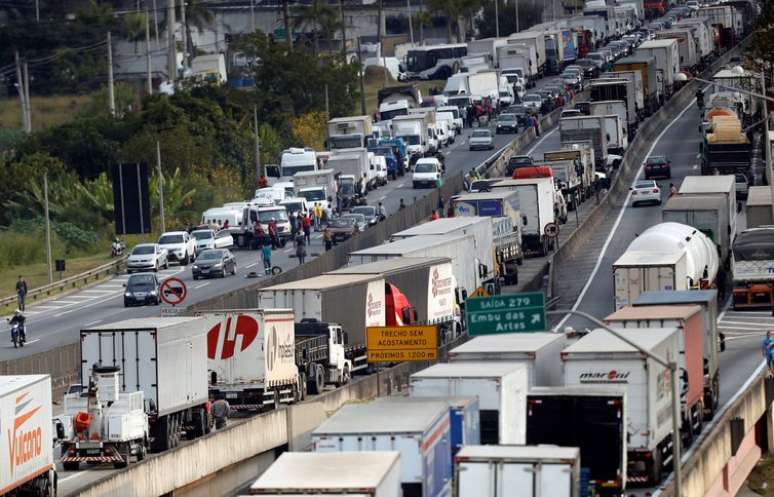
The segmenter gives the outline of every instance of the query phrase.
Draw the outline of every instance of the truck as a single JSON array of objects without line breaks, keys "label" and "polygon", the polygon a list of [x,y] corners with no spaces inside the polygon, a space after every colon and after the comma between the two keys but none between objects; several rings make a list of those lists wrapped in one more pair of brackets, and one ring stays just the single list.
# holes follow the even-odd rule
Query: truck
[{"label": "truck", "polygon": [[752,228],[774,224],[772,217],[772,196],[770,186],[753,186],[749,188],[746,206],[746,220],[748,228]]},{"label": "truck", "polygon": [[[357,184],[361,179],[365,182],[364,189],[368,191],[375,189],[378,177],[372,168],[367,148],[357,148],[355,149],[342,149],[336,150],[326,163],[326,168],[333,171],[332,175],[341,181],[350,180]],[[319,196],[319,190],[317,190],[311,196]]]},{"label": "truck", "polygon": [[392,133],[394,137],[402,138],[407,145],[407,151],[409,155],[410,164],[414,164],[418,159],[425,156],[430,150],[428,129],[429,123],[427,115],[407,115],[394,118],[391,125]]},{"label": "truck", "polygon": [[437,325],[440,337],[455,337],[460,334],[462,325],[459,316],[459,303],[455,290],[457,285],[453,272],[452,260],[446,257],[398,257],[359,265],[345,267],[326,273],[330,275],[370,275],[384,278],[386,286],[386,299],[387,315],[396,315],[395,311],[390,309],[397,307],[393,297],[404,294],[410,305],[405,306],[406,316],[400,315],[401,321],[406,324]]},{"label": "truck", "polygon": [[547,236],[546,226],[556,222],[554,203],[555,188],[553,178],[514,179],[508,179],[500,181],[490,186],[493,192],[500,190],[510,190],[518,192],[518,205],[513,205],[513,198],[509,198],[512,207],[520,213],[522,221],[522,245],[524,249],[540,255],[546,255],[553,247],[555,242],[552,237]]},{"label": "truck", "polygon": [[634,71],[639,72],[641,76],[644,102],[643,112],[645,116],[649,116],[657,111],[662,102],[663,90],[663,78],[659,76],[656,60],[654,56],[636,53],[628,57],[621,58],[613,64],[612,72]]},{"label": "truck", "polygon": [[635,116],[636,120],[642,120],[645,116],[645,95],[641,72],[636,70],[629,71],[617,70],[617,71],[603,74],[603,79],[609,76],[613,79],[625,79],[630,82],[630,86],[627,87],[627,90],[633,88]]},{"label": "truck", "polygon": [[144,393],[140,391],[125,393],[119,391],[119,368],[114,366],[96,367],[92,367],[92,376],[82,390],[65,394],[63,411],[58,420],[66,435],[60,439],[61,461],[64,469],[68,471],[77,471],[81,463],[95,464],[112,463],[115,468],[123,468],[129,465],[132,455],[139,462],[145,458],[149,439],[149,426],[148,417],[144,410]]},{"label": "truck", "polygon": [[631,303],[644,291],[653,290],[674,290],[705,289],[714,287],[719,269],[719,258],[714,243],[700,231],[690,226],[670,222],[657,224],[647,229],[631,242],[626,250],[613,264],[615,309],[619,309]]},{"label": "truck", "polygon": [[530,81],[536,78],[534,72],[536,67],[537,59],[536,51],[531,45],[523,44],[514,44],[510,43],[496,48],[497,60],[502,71],[520,69],[526,81]]},{"label": "truck", "polygon": [[343,452],[285,452],[255,481],[249,487],[249,494],[278,497],[282,495],[302,495],[306,494],[336,496],[355,494],[364,497],[401,497],[400,470],[400,453],[396,451],[375,451],[371,452],[351,451]]},{"label": "truck", "polygon": [[290,148],[285,150],[281,153],[280,168],[280,178],[292,178],[295,173],[303,171],[317,171],[319,164],[317,154],[313,149],[307,148]]},{"label": "truck", "polygon": [[720,196],[724,199],[727,206],[724,210],[728,213],[729,219],[729,238],[732,245],[737,231],[736,214],[740,210],[737,204],[735,184],[735,175],[722,175],[720,176],[685,176],[679,190],[679,195],[699,195],[703,196],[710,195],[716,195]]},{"label": "truck", "polygon": [[349,254],[349,265],[355,265],[362,264],[399,257],[449,257],[452,262],[452,272],[458,286],[455,290],[460,302],[465,301],[465,295],[471,295],[480,288],[489,287],[495,278],[495,271],[492,238],[488,236],[488,241],[482,240],[477,240],[473,234],[461,234],[457,233],[446,235],[428,235],[416,236],[356,251]]},{"label": "truck", "polygon": [[482,55],[487,62],[493,67],[497,67],[496,65],[497,61],[496,56],[497,49],[501,46],[507,44],[507,39],[503,37],[491,37],[467,41],[467,51],[468,57],[476,55]]},{"label": "truck", "polygon": [[188,439],[200,437],[208,431],[208,401],[206,321],[199,317],[150,317],[124,320],[80,330],[80,384],[87,385],[94,367],[119,367],[120,393],[143,392],[144,408],[148,416],[151,450],[155,452],[164,451],[177,446],[184,431]]},{"label": "truck", "polygon": [[733,296],[732,305],[734,309],[754,309],[758,308],[768,310],[774,303],[774,249],[774,227],[768,226],[764,226],[756,228],[748,228],[738,235],[733,243],[731,265],[733,277]]},{"label": "truck", "polygon": [[422,102],[422,96],[420,91],[416,85],[401,85],[382,88],[377,93],[377,97],[380,121],[390,121],[395,117],[408,114],[408,109],[421,106]]},{"label": "truck", "polygon": [[372,120],[371,116],[365,115],[361,116],[355,116],[335,118],[328,121],[327,126],[327,146],[328,150],[360,148],[367,147],[367,141],[372,135],[373,131]]},{"label": "truck", "polygon": [[0,467],[0,491],[4,495],[31,495],[35,497],[55,497],[57,493],[57,473],[53,458],[52,393],[50,375],[36,374],[38,375],[16,375],[0,376],[0,417],[3,421],[3,434],[0,438],[0,450],[4,462]]},{"label": "truck", "polygon": [[584,198],[584,193],[582,177],[582,171],[573,160],[555,160],[550,162],[540,163],[536,163],[534,167],[545,167],[550,168],[555,182],[556,189],[564,196],[568,211],[572,211],[579,207]]},{"label": "truck", "polygon": [[627,127],[625,120],[620,113],[623,109],[621,107],[622,101],[615,101],[613,102],[594,102],[590,104],[591,111],[592,115],[604,117],[606,137],[608,143],[607,150],[609,153],[608,157],[613,156],[623,156],[628,146],[629,142],[628,138],[630,131]]},{"label": "truck", "polygon": [[[319,202],[330,218],[336,205],[336,197],[337,193],[336,180],[337,172],[333,169],[327,168],[315,171],[301,172],[296,173],[293,177],[295,193],[299,197],[305,198],[309,205],[313,206]],[[354,149],[343,149],[343,154],[347,153],[346,151]]]},{"label": "truck", "polygon": [[748,180],[753,177],[751,162],[752,145],[744,131],[740,120],[734,116],[718,116],[712,119],[712,132],[704,134],[704,139],[700,142],[701,168],[702,175],[727,175],[743,174]]},{"label": "truck", "polygon": [[676,39],[678,44],[679,62],[680,67],[695,72],[699,65],[700,60],[700,56],[697,50],[697,45],[690,28],[676,28],[655,32],[656,39]]},{"label": "truck", "polygon": [[455,457],[455,480],[457,487],[457,497],[500,497],[505,489],[519,489],[519,495],[562,497],[580,497],[580,454],[577,447],[522,446],[467,446]]},{"label": "truck", "polygon": [[207,323],[207,365],[209,394],[213,400],[226,399],[233,410],[240,411],[260,411],[271,407],[278,408],[281,403],[291,403],[302,397],[298,371],[295,360],[294,314],[286,310],[255,309],[251,310],[221,310],[198,313]]},{"label": "truck", "polygon": [[570,29],[564,28],[546,31],[544,34],[544,40],[546,51],[546,59],[547,71],[552,74],[560,74],[563,67],[574,62],[577,57],[577,52],[573,33]]},{"label": "truck", "polygon": [[594,153],[590,142],[585,144],[578,144],[564,148],[560,150],[549,151],[543,152],[543,161],[549,163],[557,161],[563,161],[572,160],[577,171],[579,172],[581,180],[581,199],[584,200],[590,198],[594,191],[596,184],[596,180],[594,164]]},{"label": "truck", "polygon": [[665,305],[663,306],[628,306],[618,310],[604,319],[607,325],[615,329],[632,329],[648,334],[652,328],[676,328],[678,332],[678,349],[677,364],[681,372],[680,379],[681,423],[680,423],[683,446],[687,448],[702,430],[704,417],[704,344],[705,336],[703,311],[699,305]]},{"label": "truck", "polygon": [[657,291],[645,291],[631,304],[636,307],[644,306],[685,305],[697,305],[701,307],[704,324],[705,336],[703,341],[705,358],[703,387],[704,391],[704,421],[710,421],[719,407],[719,353],[725,349],[725,340],[724,335],[718,331],[718,292],[715,288],[707,290]]},{"label": "truck", "polygon": [[[638,119],[637,99],[636,94],[635,81],[624,78],[609,77],[591,80],[590,93],[590,100],[592,103],[597,102],[606,102],[621,101],[625,104],[624,112],[621,116],[623,122],[626,126],[627,136],[629,131],[633,132],[637,127]],[[609,113],[618,113],[617,110]]]},{"label": "truck", "polygon": [[532,46],[535,50],[537,63],[534,67],[534,72],[538,78],[542,78],[545,72],[545,67],[547,61],[545,43],[545,38],[543,32],[539,31],[521,31],[523,32],[514,33],[509,36],[507,42],[509,44],[519,44],[523,43]]},{"label": "truck", "polygon": [[607,149],[606,129],[604,118],[599,116],[582,116],[580,117],[566,117],[559,120],[560,139],[561,143],[569,143],[589,141],[593,144],[595,163],[595,170],[607,173],[607,158],[608,154]]},{"label": "truck", "polygon": [[525,401],[528,388],[528,378],[527,369],[524,364],[477,362],[466,362],[462,363],[439,363],[411,375],[409,382],[409,396],[414,397],[476,396],[479,400],[480,418],[480,435],[482,444],[525,444]]},{"label": "truck", "polygon": [[537,386],[562,386],[563,379],[560,371],[557,366],[561,352],[567,344],[567,340],[563,334],[537,332],[539,333],[517,333],[501,335],[488,335],[475,337],[463,344],[452,349],[448,354],[449,363],[471,362],[502,362],[510,364],[525,364],[528,372],[528,384],[530,388]]},{"label": "truck", "polygon": [[653,19],[664,16],[669,6],[668,0],[645,0],[644,5],[646,19]]},{"label": "truck", "polygon": [[585,3],[583,10],[583,16],[597,16],[604,20],[605,30],[604,29],[605,37],[604,42],[617,37],[621,34],[616,22],[615,9],[614,5],[608,5],[603,2],[598,2],[594,3]]},{"label": "truck", "polygon": [[645,41],[637,47],[635,53],[654,57],[656,61],[656,68],[660,73],[664,83],[664,94],[665,98],[670,98],[674,92],[675,88],[676,77],[680,70],[680,62],[678,44],[677,40],[671,38],[669,39],[657,39]]},{"label": "truck", "polygon": [[468,75],[468,84],[471,96],[485,98],[490,98],[495,104],[499,99],[499,82],[500,84],[498,73],[494,71],[484,71]]},{"label": "truck", "polygon": [[[671,466],[672,432],[672,400],[677,394],[677,381],[672,378],[669,370],[605,329],[595,329],[565,349],[562,354],[565,386],[584,386],[613,385],[626,387],[627,464],[626,482],[652,486],[659,485],[667,467]],[[640,348],[666,361],[676,361],[679,353],[677,328],[653,328],[646,332],[636,329],[617,330],[619,334]]]},{"label": "truck", "polygon": [[662,209],[662,221],[679,223],[693,227],[699,230],[714,242],[717,248],[722,266],[728,267],[731,245],[731,240],[727,200],[721,195],[675,195],[670,197]]},{"label": "truck", "polygon": [[[341,274],[335,275],[328,274],[258,289],[258,307],[264,309],[292,309],[297,322],[320,322],[342,329],[345,359],[351,361],[353,373],[358,373],[367,369],[366,344],[366,329],[370,326],[385,326],[387,322],[387,310],[384,279],[374,275]],[[400,317],[403,312],[403,306],[393,311]],[[347,306],[342,306],[341,302],[347,302]]]},{"label": "truck", "polygon": [[449,405],[445,402],[373,402],[344,405],[312,432],[313,451],[318,453],[341,452],[354,450],[362,452],[389,449],[399,451],[401,455],[400,478],[403,494],[421,497],[437,497],[448,496],[451,491],[452,468]]},{"label": "truck", "polygon": [[672,24],[673,28],[685,27],[691,30],[696,44],[698,57],[702,63],[702,67],[711,57],[715,49],[713,33],[711,29],[703,19],[697,18],[684,18]]},{"label": "truck", "polygon": [[[551,445],[563,447],[577,447],[580,451],[580,461],[581,481],[588,480],[588,488],[584,484],[585,495],[601,495],[610,496],[622,494],[626,490],[627,447],[627,403],[626,388],[618,385],[586,385],[567,387],[532,387],[527,396],[527,444],[531,446],[538,445]],[[574,422],[568,423],[568,418]]]}]

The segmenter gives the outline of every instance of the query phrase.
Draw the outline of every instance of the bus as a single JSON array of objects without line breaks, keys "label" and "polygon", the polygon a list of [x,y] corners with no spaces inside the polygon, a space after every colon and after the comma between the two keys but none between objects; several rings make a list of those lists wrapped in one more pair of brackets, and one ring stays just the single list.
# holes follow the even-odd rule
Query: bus
[{"label": "bus", "polygon": [[401,80],[419,79],[423,80],[446,79],[459,70],[461,59],[467,55],[467,44],[449,44],[418,47],[408,50],[405,60],[405,64],[401,65]]}]

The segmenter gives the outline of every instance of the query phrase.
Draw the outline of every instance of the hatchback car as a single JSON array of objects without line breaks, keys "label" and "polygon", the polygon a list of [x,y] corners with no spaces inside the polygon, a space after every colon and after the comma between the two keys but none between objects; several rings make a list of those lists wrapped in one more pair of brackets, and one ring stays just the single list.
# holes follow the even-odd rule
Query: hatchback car
[{"label": "hatchback car", "polygon": [[477,129],[473,131],[473,132],[469,140],[469,150],[490,150],[494,149],[494,144],[492,134],[488,129]]},{"label": "hatchback car", "polygon": [[644,169],[645,175],[645,179],[655,179],[653,178],[667,179],[671,179],[671,163],[665,156],[652,156],[647,158]]},{"label": "hatchback car", "polygon": [[518,133],[519,123],[516,114],[504,113],[499,115],[496,126],[496,134],[505,133]]},{"label": "hatchback car", "polygon": [[131,273],[141,271],[157,271],[162,268],[167,270],[168,266],[167,250],[157,244],[151,243],[146,243],[135,246],[127,259],[127,273]]},{"label": "hatchback car", "polygon": [[522,99],[522,104],[533,112],[535,113],[539,112],[544,100],[543,96],[540,93],[531,92],[524,95]]},{"label": "hatchback car", "polygon": [[661,191],[657,183],[652,180],[640,180],[630,189],[632,206],[644,203],[654,203],[660,206],[661,202]]},{"label": "hatchback car", "polygon": [[159,281],[155,273],[139,273],[128,276],[130,277],[124,285],[125,289],[124,296],[124,307],[136,305],[159,305],[160,301],[159,290]]},{"label": "hatchback car", "polygon": [[191,232],[191,236],[195,239],[197,252],[198,253],[204,250],[218,248],[229,248],[233,246],[233,236],[226,230],[221,230],[217,232],[210,229],[200,229]]},{"label": "hatchback car", "polygon": [[377,208],[374,206],[365,205],[363,206],[357,206],[350,209],[350,213],[355,214],[362,214],[364,217],[368,226],[376,225],[379,221],[379,214]]},{"label": "hatchback car", "polygon": [[209,249],[201,253],[192,267],[193,279],[196,280],[201,277],[218,276],[224,278],[227,274],[236,275],[236,260],[233,254],[227,249]]},{"label": "hatchback car", "polygon": [[510,157],[507,165],[505,171],[505,176],[510,178],[515,170],[520,168],[533,166],[534,162],[531,156],[527,155],[517,155]]},{"label": "hatchback car", "polygon": [[351,237],[354,233],[356,229],[361,232],[365,230],[366,226],[366,218],[361,214],[354,214],[350,213],[335,218],[329,223],[328,228],[334,241],[342,241]]}]

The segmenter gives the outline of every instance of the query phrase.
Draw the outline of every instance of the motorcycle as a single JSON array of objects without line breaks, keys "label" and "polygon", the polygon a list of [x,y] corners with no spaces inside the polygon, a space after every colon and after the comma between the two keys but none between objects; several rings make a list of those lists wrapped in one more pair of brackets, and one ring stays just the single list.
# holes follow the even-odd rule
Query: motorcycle
[{"label": "motorcycle", "polygon": [[122,256],[125,249],[125,243],[119,239],[115,239],[111,245],[111,257],[118,257]]},{"label": "motorcycle", "polygon": [[24,326],[21,323],[15,322],[11,326],[11,338],[14,345],[14,348],[23,347],[26,340],[26,331]]}]

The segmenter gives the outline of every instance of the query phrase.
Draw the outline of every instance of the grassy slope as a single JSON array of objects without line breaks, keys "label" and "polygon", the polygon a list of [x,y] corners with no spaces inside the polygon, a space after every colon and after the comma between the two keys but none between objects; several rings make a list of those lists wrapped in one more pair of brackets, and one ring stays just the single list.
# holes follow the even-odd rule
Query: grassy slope
[{"label": "grassy slope", "polygon": [[[80,106],[88,100],[89,96],[61,96],[33,97],[31,99],[31,109],[33,129],[41,129],[62,124],[72,120]],[[0,99],[0,128],[21,128],[21,113],[19,99]]]}]

